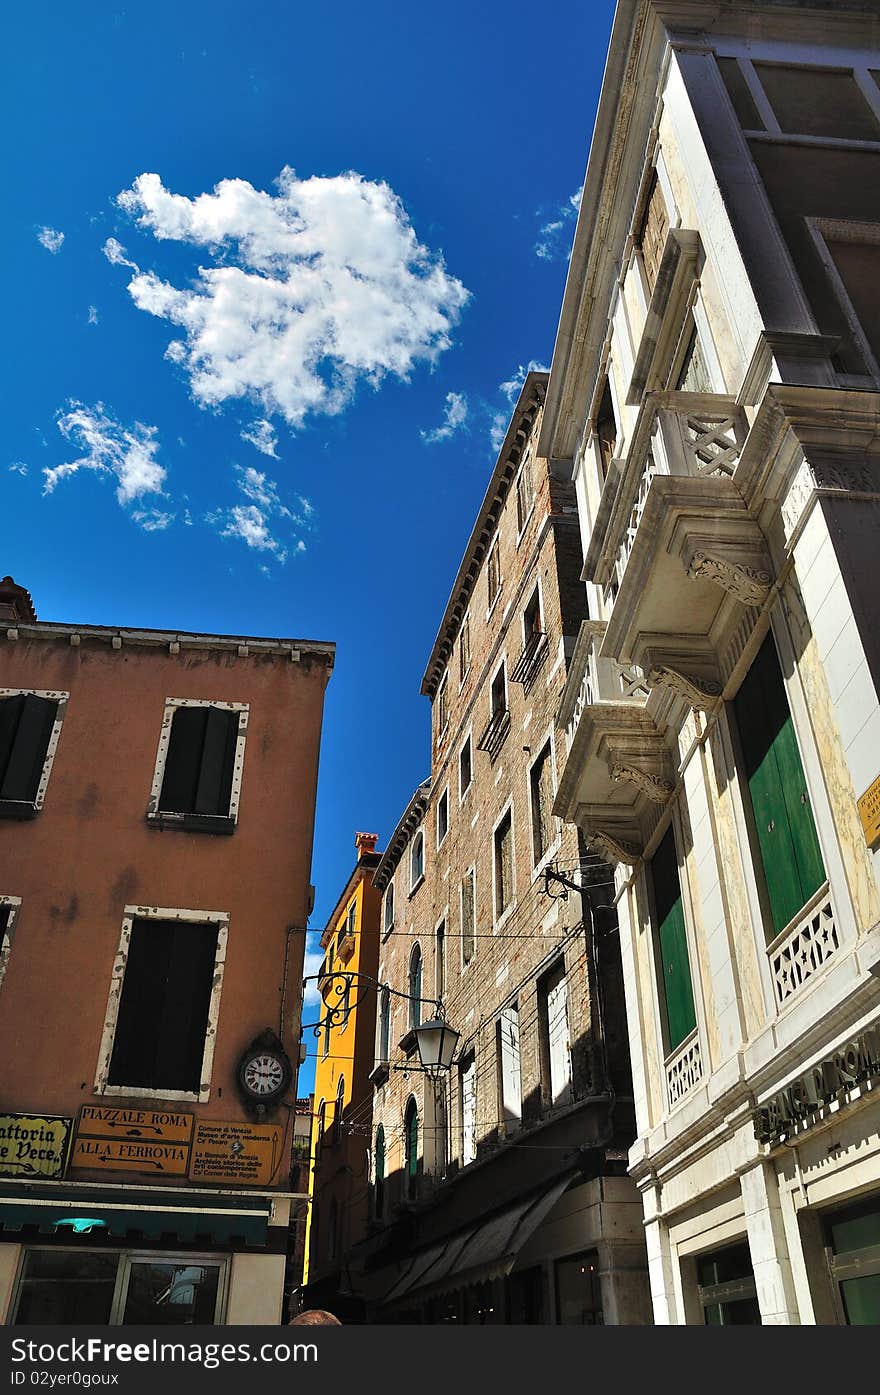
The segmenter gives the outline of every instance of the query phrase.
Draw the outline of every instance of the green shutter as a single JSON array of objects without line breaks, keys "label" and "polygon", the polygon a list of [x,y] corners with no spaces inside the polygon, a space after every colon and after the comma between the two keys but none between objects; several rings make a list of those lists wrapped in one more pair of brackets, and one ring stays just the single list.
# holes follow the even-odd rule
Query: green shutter
[{"label": "green shutter", "polygon": [[768,635],[737,695],[734,705],[773,923],[768,930],[769,940],[781,933],[825,880],[826,876],[787,699],[772,636]]},{"label": "green shutter", "polygon": [[696,1021],[674,834],[670,825],[651,862],[658,932],[657,934],[662,971],[660,978],[667,1033],[667,1047],[671,1052],[695,1029]]}]

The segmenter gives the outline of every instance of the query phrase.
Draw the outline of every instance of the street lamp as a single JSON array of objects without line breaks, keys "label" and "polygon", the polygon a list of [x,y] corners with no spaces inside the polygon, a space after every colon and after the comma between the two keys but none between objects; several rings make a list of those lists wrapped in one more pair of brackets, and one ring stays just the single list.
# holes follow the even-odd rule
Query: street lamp
[{"label": "street lamp", "polygon": [[432,1075],[442,1070],[450,1071],[460,1034],[443,1019],[435,1018],[413,1028],[415,1036],[422,1068]]}]

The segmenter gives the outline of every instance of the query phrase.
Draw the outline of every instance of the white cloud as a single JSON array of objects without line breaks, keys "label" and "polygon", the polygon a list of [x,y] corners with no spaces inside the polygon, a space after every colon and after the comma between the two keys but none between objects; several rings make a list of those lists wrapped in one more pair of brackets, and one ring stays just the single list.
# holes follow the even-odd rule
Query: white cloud
[{"label": "white cloud", "polygon": [[[570,254],[571,232],[579,210],[583,189],[583,183],[539,228],[534,250],[537,256],[544,260],[567,260]],[[547,215],[539,210],[538,217]]]},{"label": "white cloud", "polygon": [[323,961],[324,953],[320,946],[320,932],[309,932],[304,958],[303,977],[311,981],[304,983],[303,998],[303,1018],[307,1017],[305,1012],[314,1010],[316,1014],[316,1021],[320,1018],[323,1002],[318,990],[318,985],[316,977]]},{"label": "white cloud", "polygon": [[307,527],[314,510],[307,500],[300,498],[300,511],[293,510],[281,500],[276,482],[268,478],[266,474],[252,467],[235,466],[237,487],[248,502],[214,510],[206,516],[206,521],[219,530],[221,536],[240,539],[252,550],[273,554],[279,563],[285,562],[290,552],[301,553],[307,549],[304,541],[296,536],[296,530]]},{"label": "white cloud", "polygon": [[111,264],[125,266],[139,273],[140,269],[137,264],[130,260],[127,256],[125,247],[114,237],[108,237],[105,242],[102,249],[104,255]]},{"label": "white cloud", "polygon": [[492,411],[490,426],[490,442],[493,452],[497,453],[502,446],[510,421],[511,411],[525,382],[527,375],[533,371],[547,372],[547,368],[537,360],[532,359],[525,365],[520,364],[509,379],[499,384],[499,390],[506,399],[506,406]]},{"label": "white cloud", "polygon": [[42,246],[53,255],[59,253],[63,245],[65,238],[64,232],[53,229],[47,226],[43,226],[36,232],[37,239]]},{"label": "white cloud", "polygon": [[123,508],[146,494],[163,494],[167,470],[155,459],[159,448],[157,428],[137,422],[130,428],[125,427],[107,412],[101,402],[90,408],[79,402],[71,402],[67,412],[59,415],[57,422],[61,435],[83,453],[77,459],[43,470],[45,481],[43,493],[52,493],[60,481],[82,470],[90,470],[116,478],[116,499]]},{"label": "white cloud", "polygon": [[94,305],[90,305],[88,309],[88,324],[92,325],[96,325],[99,323],[99,319],[97,309]]},{"label": "white cloud", "polygon": [[266,419],[256,419],[249,428],[241,431],[241,438],[252,445],[263,454],[278,459],[276,431],[271,422]]},{"label": "white cloud", "polygon": [[310,413],[337,413],[347,404],[361,379],[375,386],[388,374],[405,380],[420,361],[433,362],[451,344],[451,335],[470,293],[447,271],[442,256],[419,242],[400,199],[387,184],[370,182],[355,172],[300,180],[286,167],[277,180],[278,194],[267,194],[241,179],[223,180],[212,191],[191,199],[168,191],[157,174],[143,173],[117,199],[119,206],[159,240],[173,240],[208,249],[213,263],[199,268],[194,284],[178,288],[151,271],[137,271],[115,238],[104,244],[108,259],[135,269],[128,288],[135,305],[180,327],[183,336],[170,344],[166,355],[186,371],[195,400],[205,407],[244,397],[260,405],[265,418],[277,413],[295,427]]},{"label": "white cloud", "polygon": [[175,519],[175,515],[155,508],[151,508],[144,510],[137,510],[132,512],[131,518],[147,532],[162,531],[168,528]]},{"label": "white cloud", "polygon": [[28,465],[24,462],[12,462],[8,467],[9,471],[14,472],[22,476],[26,476],[28,473]]},{"label": "white cloud", "polygon": [[459,429],[464,426],[468,416],[468,407],[467,396],[463,393],[449,392],[445,398],[444,419],[442,425],[429,431],[422,430],[420,434],[423,441],[427,443],[434,443],[448,439]]}]

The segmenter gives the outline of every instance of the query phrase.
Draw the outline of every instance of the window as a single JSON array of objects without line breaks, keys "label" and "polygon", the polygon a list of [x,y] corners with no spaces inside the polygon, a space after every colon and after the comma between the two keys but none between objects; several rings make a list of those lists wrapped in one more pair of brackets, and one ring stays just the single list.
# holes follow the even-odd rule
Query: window
[{"label": "window", "polygon": [[546,638],[543,628],[539,588],[537,584],[522,616],[523,642],[523,649],[511,673],[511,681],[522,683],[526,691],[531,687],[547,651]]},{"label": "window", "polygon": [[332,1025],[330,1011],[328,1007],[324,1004],[324,1016],[322,1020],[322,1059],[326,1058],[329,1054],[332,1030]]},{"label": "window", "polygon": [[667,1055],[675,1050],[695,1029],[696,1019],[675,838],[671,824],[650,862],[654,905],[656,950],[660,963],[658,979]]},{"label": "window", "polygon": [[8,896],[0,896],[0,986],[1,988],[11,953],[15,921],[20,905],[20,898]]},{"label": "window", "polygon": [[756,1285],[748,1243],[741,1243],[698,1257],[697,1268],[700,1300],[706,1325],[762,1325],[756,1293]]},{"label": "window", "polygon": [[27,1248],[25,1252],[12,1321],[18,1325],[213,1325],[222,1321],[226,1268],[225,1260],[189,1254],[149,1256],[120,1252]]},{"label": "window", "polygon": [[773,638],[768,634],[733,702],[760,860],[763,872],[769,910],[768,941],[784,930],[827,879],[795,733]]},{"label": "window", "polygon": [[335,1005],[335,1013],[334,1018],[339,1024],[340,1035],[344,1033],[348,1025],[351,1010],[350,1005],[352,982],[351,974],[345,974],[342,978],[342,990],[339,996],[339,1001]]},{"label": "window", "polygon": [[495,903],[495,917],[497,921],[511,907],[513,896],[513,838],[511,812],[509,809],[495,830],[494,839]]},{"label": "window", "polygon": [[384,1215],[385,1189],[385,1138],[384,1127],[380,1124],[376,1129],[375,1151],[374,1212],[376,1219],[382,1219]]},{"label": "window", "polygon": [[546,1101],[551,1107],[569,1103],[572,1096],[571,1054],[568,1015],[568,996],[564,962],[560,959],[538,982],[539,1028],[543,1091]]},{"label": "window", "polygon": [[475,868],[471,867],[462,879],[461,888],[462,960],[465,965],[469,963],[473,957],[475,948],[476,897],[475,890]]},{"label": "window", "polygon": [[497,1048],[500,1116],[506,1133],[517,1131],[522,1124],[522,1095],[519,1014],[517,1003],[503,1009],[497,1024]]},{"label": "window", "polygon": [[876,1196],[832,1213],[825,1218],[826,1248],[825,1253],[835,1291],[839,1320],[846,1325],[880,1325],[880,1208]]},{"label": "window", "polygon": [[385,986],[381,992],[378,1024],[377,1045],[377,1063],[382,1064],[387,1064],[389,1060],[390,1036],[390,990]]},{"label": "window", "polygon": [[437,999],[442,999],[445,989],[445,956],[446,924],[445,920],[440,922],[435,931],[435,995]]},{"label": "window", "polygon": [[555,1269],[557,1297],[557,1322],[561,1325],[604,1325],[597,1251],[556,1260]]},{"label": "window", "polygon": [[420,946],[416,943],[411,952],[409,964],[408,988],[410,1001],[409,1009],[410,1017],[410,1028],[415,1028],[421,1025],[422,1017],[421,1013],[422,1005],[422,956]]},{"label": "window", "polygon": [[504,663],[502,663],[496,673],[492,681],[490,699],[491,712],[493,716],[506,710],[507,704],[506,671]]},{"label": "window", "polygon": [[462,622],[459,638],[459,681],[462,685],[470,667],[471,657],[470,641],[469,614],[466,614]]},{"label": "window", "polygon": [[531,513],[534,503],[534,487],[531,455],[528,453],[518,476],[516,485],[517,533],[521,534]]},{"label": "window", "polygon": [[448,674],[444,674],[437,693],[437,739],[439,740],[445,731],[448,721]]},{"label": "window", "polygon": [[344,1076],[340,1076],[338,1083],[336,1095],[334,1116],[333,1135],[332,1141],[334,1146],[338,1146],[342,1139],[342,1129],[345,1087]]},{"label": "window", "polygon": [[459,756],[459,800],[463,799],[472,782],[472,740],[470,734],[461,749]]},{"label": "window", "polygon": [[233,832],[237,816],[248,709],[246,704],[219,703],[213,704],[171,698],[166,705],[148,814],[150,820],[162,826],[181,826],[191,830],[228,833]]},{"label": "window", "polygon": [[346,936],[353,938],[356,932],[357,902],[353,901],[348,909],[345,931]]},{"label": "window", "polygon": [[510,716],[507,703],[506,666],[503,660],[493,678],[490,690],[490,714],[488,722],[477,744],[478,749],[486,751],[493,762],[505,741],[510,728]]},{"label": "window", "polygon": [[384,931],[387,935],[392,929],[394,924],[394,884],[393,881],[388,884],[385,894],[384,911]]},{"label": "window", "polygon": [[448,831],[448,789],[445,789],[438,802],[437,809],[437,843],[438,847],[443,843]]},{"label": "window", "polygon": [[127,906],[117,963],[122,976],[121,991],[115,967],[95,1091],[144,1092],[176,1097],[182,1094],[208,1099],[228,920],[189,911],[160,911],[154,916],[137,915],[138,908]]},{"label": "window", "polygon": [[594,433],[599,453],[602,478],[606,478],[611,462],[614,457],[618,436],[618,431],[609,380],[606,376],[598,411],[594,424]]},{"label": "window", "polygon": [[669,218],[656,169],[651,180],[641,225],[637,237],[637,242],[641,252],[649,293],[653,293],[669,229]]},{"label": "window", "polygon": [[538,865],[552,844],[554,836],[552,811],[553,801],[553,776],[551,746],[549,740],[530,769],[530,795],[533,842],[533,856],[534,866]]},{"label": "window", "polygon": [[459,1065],[459,1093],[461,1112],[462,1164],[464,1167],[476,1159],[476,1057],[472,1054]]},{"label": "window", "polygon": [[490,612],[493,607],[499,593],[501,584],[499,543],[497,537],[489,552],[487,566],[488,608]]},{"label": "window", "polygon": [[0,689],[0,817],[25,818],[35,817],[42,806],[69,693],[21,691]]},{"label": "window", "polygon": [[424,876],[424,840],[423,833],[420,829],[413,840],[410,857],[410,891],[414,890]]},{"label": "window", "polygon": [[[675,383],[676,390],[697,393],[712,393],[713,385],[701,346],[696,326],[692,326],[683,357],[679,365]],[[704,458],[708,464],[714,457],[707,454]]]},{"label": "window", "polygon": [[411,1096],[407,1103],[404,1116],[404,1151],[405,1193],[408,1198],[414,1198],[417,1193],[419,1166],[419,1118],[415,1099]]},{"label": "window", "polygon": [[815,67],[800,67],[757,62],[754,67],[783,133],[866,141],[880,141],[880,126],[867,101],[860,90],[852,71]]},{"label": "window", "polygon": [[[316,1120],[316,1134],[315,1153],[316,1161],[320,1158],[324,1145],[324,1141],[326,1118],[326,1102],[322,1099],[319,1104]],[[313,1226],[316,1225],[316,1216],[313,1220]]]}]

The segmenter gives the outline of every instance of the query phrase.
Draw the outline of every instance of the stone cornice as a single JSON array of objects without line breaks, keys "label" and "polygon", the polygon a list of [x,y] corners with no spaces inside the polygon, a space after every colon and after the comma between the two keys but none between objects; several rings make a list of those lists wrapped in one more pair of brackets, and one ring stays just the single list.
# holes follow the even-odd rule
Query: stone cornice
[{"label": "stone cornice", "polygon": [[76,647],[89,642],[106,645],[117,651],[125,647],[164,648],[173,656],[184,650],[205,650],[236,654],[241,657],[257,654],[270,654],[296,661],[306,658],[323,662],[332,669],[335,656],[336,643],[308,640],[225,635],[46,622],[27,624],[17,622],[4,630],[9,640],[34,640],[62,642]]},{"label": "stone cornice", "polygon": [[373,883],[380,891],[384,891],[392,877],[407,843],[415,830],[423,820],[430,792],[431,782],[430,778],[422,782],[415,791],[397,825],[373,877]]}]

